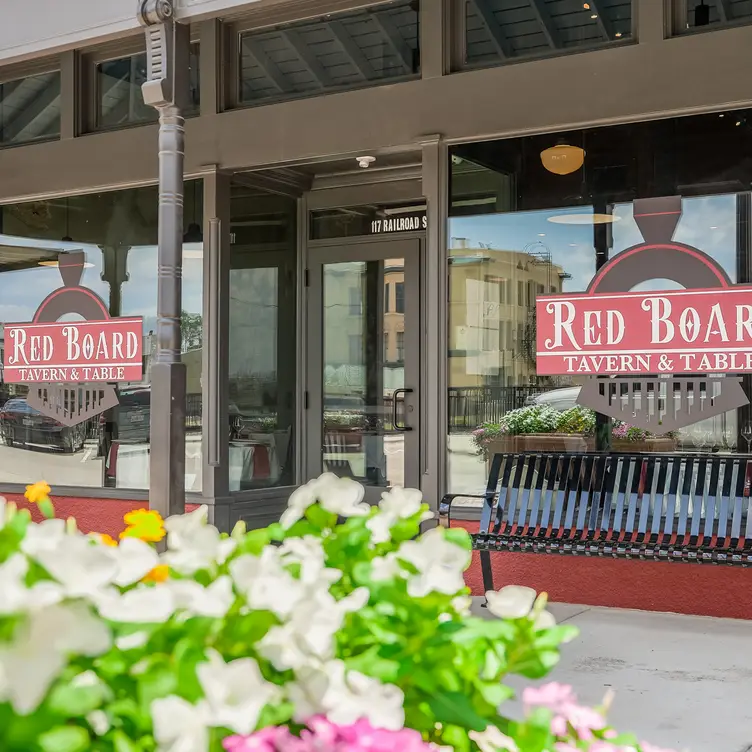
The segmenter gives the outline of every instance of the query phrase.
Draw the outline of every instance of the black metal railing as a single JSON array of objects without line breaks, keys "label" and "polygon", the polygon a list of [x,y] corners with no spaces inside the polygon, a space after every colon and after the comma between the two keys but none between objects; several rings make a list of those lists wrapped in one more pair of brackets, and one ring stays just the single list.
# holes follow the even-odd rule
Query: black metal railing
[{"label": "black metal railing", "polygon": [[523,407],[530,398],[545,392],[551,388],[543,386],[486,386],[482,387],[452,387],[448,389],[449,432],[465,432],[476,428],[486,422],[496,422],[505,414],[511,410]]}]

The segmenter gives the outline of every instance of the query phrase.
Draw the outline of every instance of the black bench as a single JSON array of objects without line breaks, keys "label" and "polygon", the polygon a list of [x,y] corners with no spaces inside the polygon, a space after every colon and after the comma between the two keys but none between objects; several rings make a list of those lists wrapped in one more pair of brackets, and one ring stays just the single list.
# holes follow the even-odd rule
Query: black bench
[{"label": "black bench", "polygon": [[485,590],[493,589],[490,553],[502,551],[614,557],[661,561],[723,564],[752,566],[752,455],[667,455],[527,453],[494,455],[491,463],[487,488],[483,495],[452,494],[444,497],[440,511],[451,525],[451,506],[456,497],[484,499],[479,532],[473,536],[473,550],[479,550]]}]

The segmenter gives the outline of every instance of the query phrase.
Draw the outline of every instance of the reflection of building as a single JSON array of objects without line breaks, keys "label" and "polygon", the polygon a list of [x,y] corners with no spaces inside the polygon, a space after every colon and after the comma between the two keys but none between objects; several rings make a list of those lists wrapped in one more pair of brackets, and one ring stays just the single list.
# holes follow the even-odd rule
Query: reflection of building
[{"label": "reflection of building", "polygon": [[450,319],[452,326],[449,335],[449,382],[456,387],[493,385],[506,386],[536,383],[535,358],[535,299],[538,294],[560,293],[562,279],[566,276],[564,270],[541,253],[519,251],[469,248],[465,239],[453,238],[449,261],[452,271],[450,278]]}]

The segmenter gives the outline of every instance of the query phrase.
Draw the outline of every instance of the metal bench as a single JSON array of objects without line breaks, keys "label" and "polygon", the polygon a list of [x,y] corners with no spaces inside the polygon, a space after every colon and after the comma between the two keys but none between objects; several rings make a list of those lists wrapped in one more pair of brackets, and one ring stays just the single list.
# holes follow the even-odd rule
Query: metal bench
[{"label": "metal bench", "polygon": [[752,455],[666,455],[526,453],[522,454],[497,454],[492,459],[487,487],[484,495],[451,494],[443,498],[441,510],[451,525],[451,504],[457,498],[480,498],[484,501],[479,532],[473,536],[473,549],[479,551],[485,589],[494,589],[490,557],[493,551],[503,551],[615,557],[660,561],[722,564],[752,566],[752,515],[751,511]]}]

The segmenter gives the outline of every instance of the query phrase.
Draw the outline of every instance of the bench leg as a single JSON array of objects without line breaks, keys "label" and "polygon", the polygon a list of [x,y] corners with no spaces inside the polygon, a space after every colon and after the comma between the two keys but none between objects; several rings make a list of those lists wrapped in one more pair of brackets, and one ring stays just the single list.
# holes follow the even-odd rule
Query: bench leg
[{"label": "bench leg", "polygon": [[484,591],[494,590],[493,574],[491,564],[491,551],[480,551],[480,557],[482,576],[484,588]]}]

